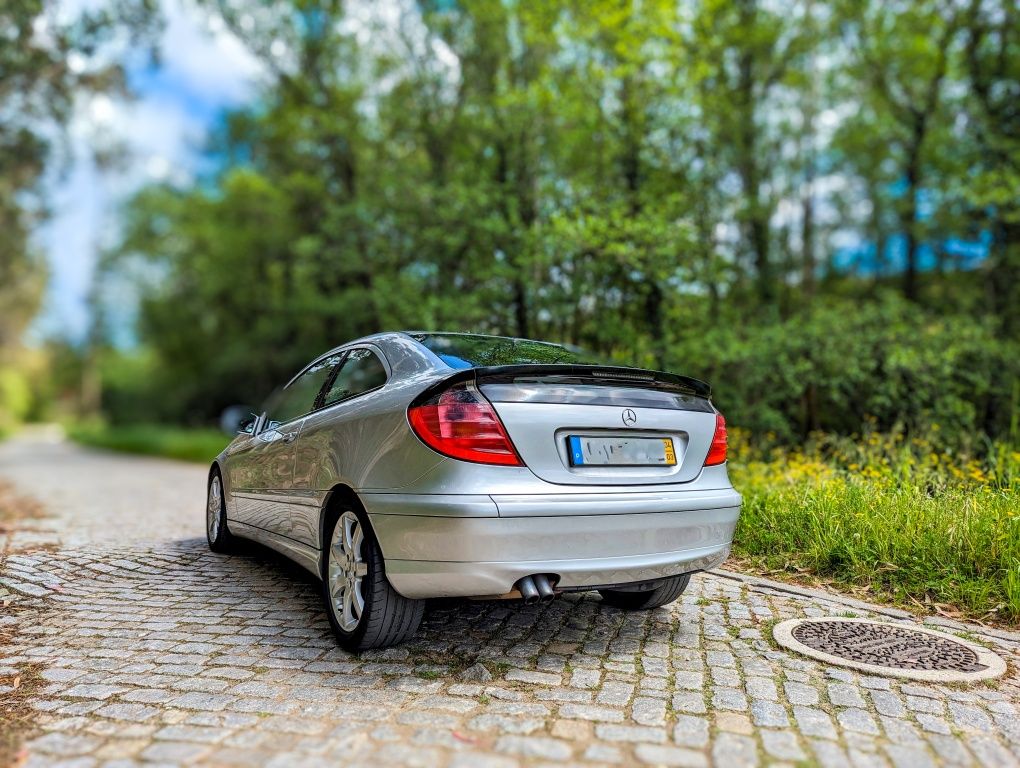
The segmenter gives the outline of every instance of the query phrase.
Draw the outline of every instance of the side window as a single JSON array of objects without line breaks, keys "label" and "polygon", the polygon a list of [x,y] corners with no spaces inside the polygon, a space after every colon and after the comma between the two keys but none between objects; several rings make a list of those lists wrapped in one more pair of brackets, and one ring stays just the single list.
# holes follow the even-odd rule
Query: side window
[{"label": "side window", "polygon": [[320,361],[301,374],[301,376],[280,392],[267,409],[269,421],[282,424],[306,414],[314,409],[317,396],[335,368],[342,358],[342,353]]},{"label": "side window", "polygon": [[387,376],[384,366],[375,353],[367,349],[356,349],[351,351],[336,375],[323,401],[324,406],[331,405],[379,387],[386,383]]}]

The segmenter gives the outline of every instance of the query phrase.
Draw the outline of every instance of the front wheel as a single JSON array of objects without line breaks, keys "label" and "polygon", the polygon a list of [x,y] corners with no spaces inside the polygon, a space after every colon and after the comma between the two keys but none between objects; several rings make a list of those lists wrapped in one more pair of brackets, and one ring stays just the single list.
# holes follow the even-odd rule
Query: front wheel
[{"label": "front wheel", "polygon": [[214,469],[210,474],[208,486],[206,516],[207,530],[207,540],[210,550],[217,553],[226,553],[232,550],[235,541],[228,529],[222,479],[218,469]]},{"label": "front wheel", "polygon": [[598,590],[603,600],[606,604],[625,610],[651,609],[666,605],[675,601],[685,590],[689,582],[691,573],[658,580],[652,589],[641,591],[631,591],[607,589]]},{"label": "front wheel", "polygon": [[421,621],[424,610],[424,602],[403,597],[392,588],[385,576],[382,554],[372,532],[360,513],[350,509],[343,509],[328,533],[328,548],[324,564],[323,591],[329,620],[340,645],[348,650],[355,651],[395,645],[413,636]]}]

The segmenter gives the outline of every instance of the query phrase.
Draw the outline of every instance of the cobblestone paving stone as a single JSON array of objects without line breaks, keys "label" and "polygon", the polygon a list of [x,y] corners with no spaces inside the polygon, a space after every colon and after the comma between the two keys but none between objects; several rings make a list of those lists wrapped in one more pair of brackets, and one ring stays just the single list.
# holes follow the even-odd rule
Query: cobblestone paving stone
[{"label": "cobblestone paving stone", "polygon": [[[648,613],[625,613],[603,606],[595,594],[571,595],[534,608],[503,602],[438,601],[430,605],[418,639],[401,647],[354,656],[335,648],[314,582],[296,567],[258,548],[228,557],[211,554],[200,536],[203,469],[167,462],[131,460],[69,447],[18,442],[0,449],[0,472],[48,504],[60,503],[50,531],[32,533],[28,541],[57,540],[56,551],[20,551],[16,534],[3,566],[4,585],[16,599],[14,643],[0,649],[0,669],[42,663],[44,683],[34,702],[39,726],[28,744],[28,765],[118,766],[135,764],[453,766],[476,768],[530,764],[916,766],[1017,765],[1020,752],[1018,638],[978,627],[950,626],[992,646],[1012,663],[1006,679],[967,686],[940,686],[871,677],[780,652],[767,638],[773,622],[794,617],[871,612],[860,604],[718,572],[699,576],[677,604]],[[104,529],[102,499],[117,495],[119,537]],[[886,621],[900,614],[875,608]]]}]

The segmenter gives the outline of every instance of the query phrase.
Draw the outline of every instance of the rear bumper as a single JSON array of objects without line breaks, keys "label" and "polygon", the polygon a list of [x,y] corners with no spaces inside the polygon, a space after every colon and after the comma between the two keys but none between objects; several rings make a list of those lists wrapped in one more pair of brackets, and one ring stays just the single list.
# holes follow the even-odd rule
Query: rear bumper
[{"label": "rear bumper", "polygon": [[410,598],[499,595],[510,592],[518,578],[538,573],[557,574],[560,588],[583,588],[639,582],[714,567],[727,558],[740,508],[740,495],[731,489],[699,492],[638,492],[586,494],[550,494],[521,496],[361,494],[385,558],[387,576],[396,591]]}]

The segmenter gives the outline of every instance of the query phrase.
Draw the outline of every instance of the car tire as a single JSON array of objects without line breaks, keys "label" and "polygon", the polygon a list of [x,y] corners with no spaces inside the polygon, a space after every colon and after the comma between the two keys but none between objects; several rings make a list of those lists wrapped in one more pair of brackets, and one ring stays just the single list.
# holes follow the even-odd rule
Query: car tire
[{"label": "car tire", "polygon": [[223,488],[222,477],[218,468],[214,468],[210,473],[207,488],[206,529],[208,546],[211,551],[218,553],[227,553],[233,550],[236,541],[229,531],[227,522],[225,498]]},{"label": "car tire", "polygon": [[339,644],[348,651],[359,651],[396,645],[412,637],[419,627],[424,611],[424,601],[405,598],[394,590],[386,578],[382,552],[363,512],[347,507],[341,509],[326,531],[322,573],[323,596],[326,606],[326,612]]},{"label": "car tire", "polygon": [[640,591],[631,591],[607,589],[598,590],[604,602],[617,608],[628,610],[652,609],[672,603],[684,592],[690,580],[691,573],[658,580],[653,589]]}]

